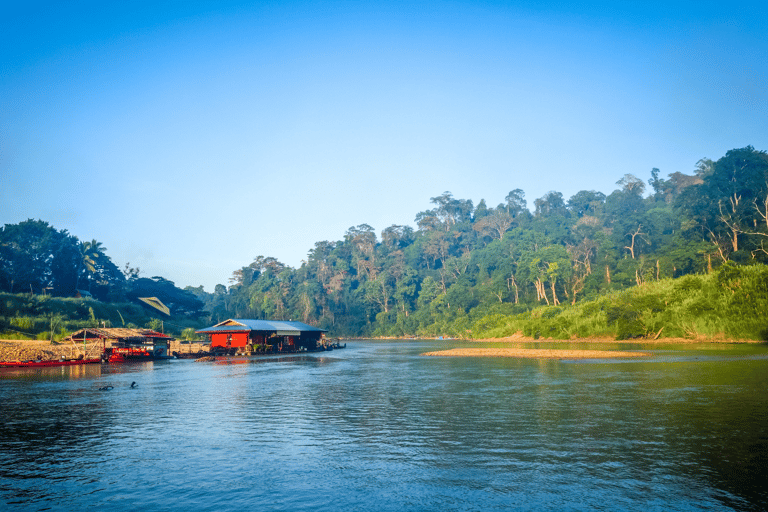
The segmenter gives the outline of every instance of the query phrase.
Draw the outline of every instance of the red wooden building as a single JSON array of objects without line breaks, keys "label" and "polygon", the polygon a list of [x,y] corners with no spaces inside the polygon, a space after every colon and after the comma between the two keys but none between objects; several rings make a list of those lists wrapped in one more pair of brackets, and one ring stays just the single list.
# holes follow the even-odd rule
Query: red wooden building
[{"label": "red wooden building", "polygon": [[282,351],[315,350],[326,331],[300,322],[290,321],[257,320],[245,319],[230,319],[216,325],[196,332],[210,337],[212,350],[218,347],[227,349],[234,348],[243,348],[249,345],[272,345],[275,350]]}]

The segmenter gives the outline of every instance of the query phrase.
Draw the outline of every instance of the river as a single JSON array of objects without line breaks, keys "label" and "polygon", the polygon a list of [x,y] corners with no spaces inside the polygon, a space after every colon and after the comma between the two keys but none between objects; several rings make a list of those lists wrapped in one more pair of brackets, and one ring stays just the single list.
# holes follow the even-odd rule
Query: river
[{"label": "river", "polygon": [[[580,345],[576,348],[646,349],[653,354],[644,359],[563,361],[501,358],[440,358],[420,356],[422,352],[462,346],[455,341],[352,341],[345,349],[322,353],[199,363],[177,360],[132,364],[0,371],[0,510],[138,510],[169,511],[276,510],[412,511],[423,510],[767,510],[768,501],[768,345]],[[530,344],[526,346],[574,348],[566,344]]]}]

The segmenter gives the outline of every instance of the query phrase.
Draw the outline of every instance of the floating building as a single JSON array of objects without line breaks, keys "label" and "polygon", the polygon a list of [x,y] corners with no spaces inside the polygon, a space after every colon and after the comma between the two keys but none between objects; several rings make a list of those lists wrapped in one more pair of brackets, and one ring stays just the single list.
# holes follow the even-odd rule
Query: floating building
[{"label": "floating building", "polygon": [[211,350],[221,347],[225,349],[245,348],[249,345],[269,345],[277,352],[293,352],[305,350],[315,350],[322,341],[323,335],[326,331],[297,321],[258,320],[246,319],[229,319],[211,327],[196,331],[197,333],[209,336],[211,341]]}]

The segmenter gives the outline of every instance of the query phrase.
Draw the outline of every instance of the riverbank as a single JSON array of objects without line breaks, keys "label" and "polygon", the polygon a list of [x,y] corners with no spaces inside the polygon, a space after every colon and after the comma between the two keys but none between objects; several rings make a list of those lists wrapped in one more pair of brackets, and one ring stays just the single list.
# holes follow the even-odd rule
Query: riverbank
[{"label": "riverbank", "polygon": [[[675,337],[641,338],[618,340],[608,337],[573,338],[569,339],[535,338],[518,333],[513,335],[499,338],[439,338],[438,341],[453,342],[490,343],[586,343],[593,344],[597,343],[616,344],[677,344],[768,344],[766,341],[756,340],[730,339],[722,337],[712,338],[708,337],[686,338]],[[436,338],[421,338],[414,336],[406,336],[404,337],[383,337],[361,338],[338,338],[340,339],[359,340],[363,339],[378,340],[401,340],[405,341],[426,340],[432,340]]]},{"label": "riverbank", "polygon": [[[607,344],[628,343],[643,345],[662,344],[763,344],[767,342],[753,340],[702,339],[670,338],[625,340],[619,341],[608,338],[583,338],[567,340],[541,339],[536,339],[519,335],[515,335],[503,338],[494,338],[463,340],[445,338],[444,342],[507,343],[511,345],[523,343],[531,343],[544,344],[552,343],[597,344],[603,343]],[[35,360],[39,357],[44,360],[56,360],[62,357],[71,358],[76,357],[82,353],[83,344],[52,343],[48,341],[30,340],[0,340],[0,361],[18,361]],[[549,357],[545,355],[535,356],[533,350],[518,346],[489,349],[449,349],[453,350],[464,350],[466,355],[468,350],[479,350],[483,351],[494,350],[501,351],[494,357]],[[209,346],[202,343],[181,344],[175,339],[171,344],[169,352],[190,357],[197,354],[207,353]],[[87,346],[88,355],[100,354],[102,346],[98,343],[92,343]],[[529,356],[510,356],[513,350],[524,351]],[[419,338],[370,338],[373,339],[399,339],[412,341]],[[571,349],[567,352],[577,352]],[[616,351],[605,351],[611,353]],[[566,352],[560,350],[556,352]]]},{"label": "riverbank", "polygon": [[501,338],[482,338],[463,340],[462,341],[476,342],[541,343],[606,343],[615,344],[619,343],[624,344],[630,343],[635,344],[766,344],[768,342],[759,340],[742,340],[722,338],[709,338],[705,337],[691,338],[669,337],[661,338],[638,338],[623,340],[617,340],[613,338],[604,337],[563,339],[543,338],[537,338],[527,337],[520,334]]}]

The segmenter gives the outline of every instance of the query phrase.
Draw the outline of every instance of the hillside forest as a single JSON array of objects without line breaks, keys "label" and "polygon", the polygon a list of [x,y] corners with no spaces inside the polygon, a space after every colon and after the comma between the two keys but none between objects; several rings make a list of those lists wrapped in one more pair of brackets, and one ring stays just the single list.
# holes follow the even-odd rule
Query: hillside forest
[{"label": "hillside forest", "polygon": [[[768,154],[750,146],[729,151],[717,161],[700,159],[689,174],[674,172],[665,178],[654,168],[647,183],[628,173],[618,179],[616,189],[608,195],[585,189],[568,198],[554,190],[528,204],[524,190],[512,189],[498,206],[454,197],[450,191],[430,199],[434,208],[415,214],[415,227],[392,225],[379,232],[366,223],[348,228],[342,240],[316,242],[299,268],[293,268],[262,254],[232,273],[229,285],[220,284],[210,293],[201,286],[182,289],[163,277],[144,277],[128,264],[119,269],[97,240],[83,241],[38,219],[4,226],[0,232],[0,289],[5,299],[0,310],[0,332],[20,332],[19,319],[27,309],[11,296],[61,297],[82,304],[101,304],[101,318],[90,305],[88,321],[126,325],[126,317],[104,307],[115,304],[115,311],[133,311],[133,322],[151,322],[159,315],[136,305],[137,297],[158,297],[172,310],[167,324],[180,330],[210,325],[229,318],[294,319],[329,330],[330,336],[444,336],[457,337],[502,336],[522,331],[527,335],[563,338],[609,332],[620,338],[644,336],[665,330],[664,335],[721,334],[732,336],[764,336],[768,293]],[[27,321],[26,329],[40,331],[50,323],[41,312],[37,321]],[[748,325],[739,328],[723,325],[723,317],[742,318]]]}]

